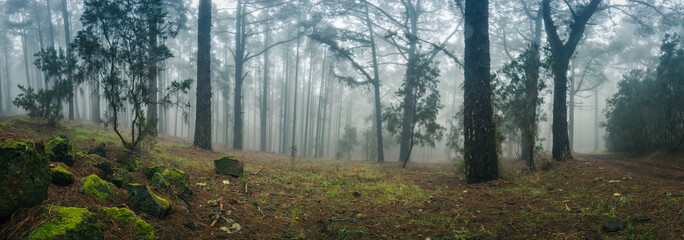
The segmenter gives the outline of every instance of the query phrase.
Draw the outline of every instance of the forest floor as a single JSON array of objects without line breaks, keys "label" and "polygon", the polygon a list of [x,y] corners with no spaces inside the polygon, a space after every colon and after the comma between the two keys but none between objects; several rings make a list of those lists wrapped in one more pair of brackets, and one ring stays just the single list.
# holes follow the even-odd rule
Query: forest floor
[{"label": "forest floor", "polygon": [[[194,195],[189,201],[190,209],[186,210],[178,203],[172,202],[172,213],[161,220],[142,213],[136,213],[156,228],[156,237],[165,239],[389,239],[684,239],[684,157],[667,155],[640,157],[615,154],[575,154],[575,160],[552,164],[548,170],[532,172],[525,170],[523,162],[503,161],[502,179],[484,184],[465,184],[462,170],[453,163],[411,163],[403,170],[397,162],[376,163],[322,159],[298,159],[292,165],[290,156],[223,149],[207,151],[192,147],[190,142],[163,136],[143,144],[143,167],[163,163],[189,172]],[[79,193],[80,179],[96,172],[89,154],[70,168],[78,181],[69,187],[50,186],[48,199],[39,207],[19,210],[6,224],[0,226],[0,238],[19,238],[29,233],[45,216],[35,210],[49,205],[86,207],[93,212],[104,206],[121,207],[126,201],[126,191],[119,189],[115,196],[106,200],[98,200]],[[72,140],[75,150],[85,152],[102,142],[106,143],[110,161],[121,149],[121,144],[110,129],[87,122],[64,121],[57,129],[49,128],[24,116],[0,119],[0,138],[43,140],[58,132]],[[212,160],[231,154],[245,163],[245,176],[239,179],[215,174]],[[207,201],[221,199],[229,213],[228,217],[241,225],[242,229],[230,235],[218,229],[228,223],[218,223],[211,228],[212,217],[219,207],[208,206]],[[103,229],[106,239],[133,238],[132,230],[109,227]],[[607,232],[602,226],[607,219],[618,219],[625,222],[625,228],[616,232]],[[146,184],[147,180],[140,171],[133,174],[133,182]],[[188,218],[196,223],[197,230],[186,229],[183,224]],[[171,198],[157,191],[163,197]]]}]

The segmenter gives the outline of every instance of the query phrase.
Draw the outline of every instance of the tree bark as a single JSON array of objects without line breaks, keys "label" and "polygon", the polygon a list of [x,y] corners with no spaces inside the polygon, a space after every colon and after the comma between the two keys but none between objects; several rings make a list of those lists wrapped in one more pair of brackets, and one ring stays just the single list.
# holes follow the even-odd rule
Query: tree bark
[{"label": "tree bark", "polygon": [[[69,14],[68,9],[67,2],[66,0],[62,0],[62,15],[64,27],[65,35],[65,44],[67,51],[69,55],[71,51],[70,46],[70,35]],[[73,92],[69,98],[68,100],[69,108],[69,119],[72,120],[74,119],[74,97],[76,89],[74,88]]]},{"label": "tree bark", "polygon": [[245,29],[244,22],[245,18],[242,0],[237,0],[236,23],[236,34],[234,56],[235,70],[234,105],[234,130],[233,149],[239,150],[243,150],[243,130],[242,89],[244,77],[243,74],[243,70],[245,58]]},{"label": "tree bark", "polygon": [[294,92],[293,113],[292,133],[290,151],[291,149],[291,155],[294,159],[297,155],[296,142],[295,143],[296,137],[296,132],[297,114],[298,82],[299,73],[300,51],[300,38],[297,39],[296,52],[295,68],[294,85],[294,89],[293,87]]},{"label": "tree bark", "polygon": [[[263,58],[264,64],[264,70],[262,90],[261,98],[260,113],[260,152],[267,152],[267,142],[268,120],[269,92],[268,94],[269,88],[269,56],[270,58],[269,50],[265,50]],[[267,29],[265,33],[265,45],[266,47],[270,45],[270,31]],[[270,24],[266,23],[267,27]]]},{"label": "tree bark", "polygon": [[599,96],[599,91],[598,87],[594,89],[594,140],[594,150],[596,153],[599,149],[599,99],[598,94]]},{"label": "tree bark", "polygon": [[29,66],[27,49],[26,38],[24,30],[22,30],[21,35],[22,47],[24,59],[25,72],[26,76],[27,87],[30,88],[31,88],[31,82],[29,72]]},{"label": "tree bark", "polygon": [[54,47],[54,33],[52,23],[52,16],[51,9],[50,0],[46,0],[47,7],[48,23],[48,30],[50,43],[50,47]]},{"label": "tree bark", "polygon": [[417,20],[418,22],[418,12],[420,9],[420,0],[419,0],[416,7],[407,9],[407,13],[409,14],[410,30],[408,56],[408,66],[407,67],[405,89],[406,93],[403,100],[403,108],[402,125],[400,141],[400,160],[403,164],[404,168],[409,160],[412,147],[413,130],[415,118],[414,99],[414,91],[415,73],[411,72],[412,67],[409,65],[418,64],[417,47],[418,41],[417,37],[418,31]]},{"label": "tree bark", "polygon": [[493,122],[493,114],[491,98],[492,90],[491,85],[488,22],[488,0],[466,0],[465,13],[465,48],[464,69],[465,73],[464,92],[464,155],[466,179],[468,183],[478,183],[499,179],[498,160],[495,138],[496,127]]},{"label": "tree bark", "polygon": [[557,29],[551,16],[550,0],[542,0],[544,24],[553,60],[551,64],[554,81],[553,121],[552,125],[553,137],[552,155],[555,160],[562,161],[573,159],[571,154],[570,143],[568,132],[567,105],[567,90],[568,84],[567,73],[569,66],[569,61],[582,37],[587,23],[596,10],[602,0],[591,0],[589,4],[583,7],[580,12],[573,13],[573,22],[570,26],[567,42],[563,43],[558,34]]},{"label": "tree bark", "polygon": [[380,84],[378,63],[377,58],[376,45],[374,37],[374,33],[369,14],[368,7],[368,3],[364,0],[365,6],[366,27],[369,29],[369,36],[370,42],[374,76],[373,90],[374,92],[375,114],[375,124],[374,124],[376,132],[377,142],[376,150],[377,154],[376,162],[384,162],[384,153],[382,131],[382,117],[381,115],[382,107],[380,99]]},{"label": "tree bark", "polygon": [[[157,102],[158,100],[158,88],[157,77],[158,73],[157,64],[157,57],[156,52],[158,31],[157,20],[156,18],[161,10],[159,6],[152,6],[152,12],[148,13],[149,35],[149,46],[152,50],[149,55],[149,59],[150,65],[148,69],[148,88],[147,121],[156,121],[159,119]],[[158,132],[158,123],[155,123],[154,128],[151,134],[152,136],[156,136]]]},{"label": "tree bark", "polygon": [[212,95],[211,88],[210,61],[211,27],[211,0],[200,0],[199,6],[198,27],[198,44],[197,67],[197,72],[196,113],[194,141],[195,146],[208,150],[212,150],[211,113],[211,99]]}]

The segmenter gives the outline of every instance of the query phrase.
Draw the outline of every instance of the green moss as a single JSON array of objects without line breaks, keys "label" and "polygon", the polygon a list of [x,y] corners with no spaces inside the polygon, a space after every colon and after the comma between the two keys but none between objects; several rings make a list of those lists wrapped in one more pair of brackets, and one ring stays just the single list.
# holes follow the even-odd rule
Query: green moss
[{"label": "green moss", "polygon": [[74,152],[73,147],[71,143],[68,139],[63,138],[59,136],[54,136],[49,139],[47,143],[47,155],[50,159],[50,161],[55,162],[63,162],[69,166],[72,166],[74,163]]},{"label": "green moss", "polygon": [[159,202],[162,208],[166,209],[170,208],[170,204],[167,199],[162,198],[154,193],[150,191],[151,195],[155,198],[155,200]]},{"label": "green moss", "polygon": [[164,165],[157,165],[155,166],[146,167],[144,171],[144,175],[145,175],[147,179],[152,179],[155,173],[161,173],[168,167]]},{"label": "green moss", "polygon": [[127,149],[125,149],[117,156],[117,161],[120,167],[126,169],[130,172],[135,172],[139,170],[141,162],[141,160],[138,154]]},{"label": "green moss", "polygon": [[155,239],[155,231],[153,227],[148,224],[143,220],[133,214],[129,209],[112,207],[113,208],[103,207],[100,211],[106,215],[119,224],[129,224],[133,221],[133,228],[136,235],[139,239],[150,240]]},{"label": "green moss", "polygon": [[78,159],[84,159],[86,156],[87,155],[83,152],[76,152],[75,155]]},{"label": "green moss", "polygon": [[74,182],[74,178],[73,174],[66,169],[60,166],[56,166],[58,167],[52,168],[52,182],[58,185],[60,185],[64,186],[72,184]]},{"label": "green moss", "polygon": [[7,139],[0,141],[0,197],[0,219],[5,219],[11,215],[15,210],[21,207],[29,207],[37,205],[47,198],[47,190],[52,177],[48,159],[44,157],[44,148],[42,144],[25,141],[15,141]]},{"label": "green moss", "polygon": [[163,176],[159,173],[155,173],[150,181],[152,186],[159,187],[157,188],[164,189],[170,189],[170,185],[169,184]]},{"label": "green moss", "polygon": [[102,239],[103,237],[101,232],[94,219],[94,214],[84,208],[66,207],[56,207],[51,209],[47,208],[46,211],[52,212],[56,214],[54,218],[36,228],[26,239],[30,240],[37,239]]},{"label": "green moss", "polygon": [[115,185],[111,183],[105,181],[101,179],[96,175],[94,174],[82,179],[83,183],[83,188],[85,193],[99,199],[103,199],[109,197],[115,193]]}]

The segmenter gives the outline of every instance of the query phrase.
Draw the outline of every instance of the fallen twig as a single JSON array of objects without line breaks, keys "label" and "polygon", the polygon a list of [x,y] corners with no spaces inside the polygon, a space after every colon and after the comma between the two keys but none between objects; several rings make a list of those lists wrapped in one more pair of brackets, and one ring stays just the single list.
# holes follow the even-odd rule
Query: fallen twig
[{"label": "fallen twig", "polygon": [[571,200],[564,200],[560,201],[553,201],[556,203],[566,203],[570,201]]},{"label": "fallen twig", "polygon": [[263,220],[265,217],[265,215],[262,210],[261,211],[260,205],[257,205],[259,211],[262,215],[261,219]]},{"label": "fallen twig", "polygon": [[264,169],[259,169],[258,171],[251,173],[254,175],[256,175],[262,171]]},{"label": "fallen twig", "polygon": [[244,193],[248,193],[248,184],[249,183],[245,182],[244,191]]}]

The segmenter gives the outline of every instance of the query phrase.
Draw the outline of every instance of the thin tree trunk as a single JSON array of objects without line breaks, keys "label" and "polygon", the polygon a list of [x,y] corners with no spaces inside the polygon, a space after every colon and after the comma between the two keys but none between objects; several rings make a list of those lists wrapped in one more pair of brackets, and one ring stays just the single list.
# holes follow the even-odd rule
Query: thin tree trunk
[{"label": "thin tree trunk", "polygon": [[212,137],[211,126],[211,81],[210,68],[211,20],[211,0],[200,0],[199,7],[198,30],[197,76],[196,109],[196,113],[194,141],[195,146],[208,150],[212,149],[211,141]]},{"label": "thin tree trunk", "polygon": [[[264,64],[264,70],[262,92],[261,96],[260,117],[260,126],[261,130],[260,135],[260,152],[266,152],[267,148],[268,115],[269,92],[269,76],[270,66],[269,62],[270,58],[269,50],[265,50],[263,58]],[[270,46],[270,30],[267,29],[265,33],[265,46]],[[266,24],[268,27],[268,22]]]},{"label": "thin tree trunk", "polygon": [[[157,103],[158,99],[158,81],[157,77],[158,73],[157,64],[158,60],[155,51],[151,51],[148,57],[150,65],[148,69],[148,97],[149,102],[147,105],[147,121],[159,121],[158,107]],[[156,49],[158,32],[157,20],[154,16],[158,15],[160,11],[160,6],[152,6],[152,12],[148,13],[149,35],[149,45],[151,48]],[[155,123],[151,135],[156,137],[158,130],[158,123]]]},{"label": "thin tree trunk", "polygon": [[309,65],[309,72],[307,92],[305,119],[304,130],[305,128],[304,137],[302,143],[303,146],[301,154],[305,156],[309,156],[309,144],[310,114],[311,91],[313,79],[314,57],[314,52],[312,47],[311,55],[309,61],[310,61]]},{"label": "thin tree trunk", "polygon": [[300,38],[297,39],[296,52],[295,68],[294,85],[294,93],[293,114],[292,133],[291,142],[292,146],[290,147],[291,153],[291,157],[295,158],[297,156],[296,141],[295,143],[296,133],[297,111],[298,85],[300,54]]},{"label": "thin tree trunk", "polygon": [[465,33],[465,48],[464,69],[465,73],[464,94],[464,154],[466,179],[468,183],[479,183],[498,179],[499,175],[498,167],[498,159],[495,138],[495,126],[493,122],[493,111],[491,101],[491,82],[488,25],[488,0],[465,0],[465,24],[466,28]]},{"label": "thin tree trunk", "polygon": [[594,150],[596,153],[599,149],[599,95],[599,91],[598,87],[594,89]]},{"label": "thin tree trunk", "polygon": [[368,3],[364,1],[365,4],[366,26],[369,30],[370,43],[371,47],[372,58],[374,75],[373,92],[374,91],[375,116],[374,128],[375,126],[377,141],[376,151],[377,153],[377,162],[383,162],[384,160],[383,135],[382,137],[382,124],[381,113],[382,107],[380,99],[380,83],[379,72],[376,49],[376,45],[374,37],[374,33],[368,11]]},{"label": "thin tree trunk", "polygon": [[26,76],[27,87],[30,88],[31,88],[31,82],[29,72],[29,68],[28,55],[27,51],[26,38],[24,30],[23,29],[21,33],[22,47],[24,59],[25,72]]}]

